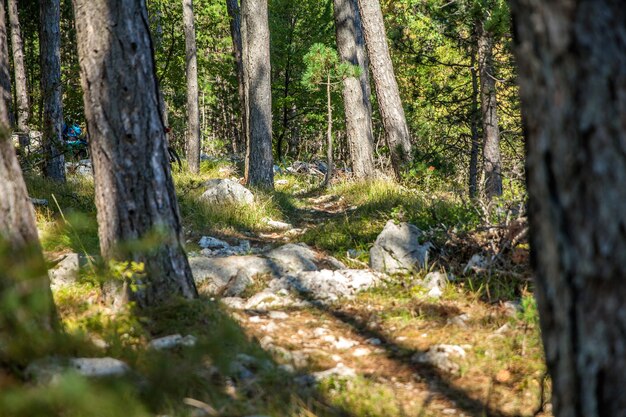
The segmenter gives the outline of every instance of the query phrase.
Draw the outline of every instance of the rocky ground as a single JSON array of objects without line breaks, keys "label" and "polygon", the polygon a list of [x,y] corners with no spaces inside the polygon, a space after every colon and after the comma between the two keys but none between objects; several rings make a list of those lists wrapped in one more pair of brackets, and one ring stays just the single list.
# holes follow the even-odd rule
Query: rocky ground
[{"label": "rocky ground", "polygon": [[[301,242],[303,233],[329,220],[348,215],[355,210],[338,195],[321,195],[299,197],[299,215],[292,219],[294,224],[265,218],[266,227],[259,233],[233,233],[221,236],[203,235],[187,231],[191,265],[198,288],[205,298],[217,304],[249,340],[269,354],[272,366],[300,390],[316,389],[328,404],[354,409],[353,415],[417,416],[550,415],[544,392],[550,389],[545,380],[536,320],[527,296],[484,301],[471,286],[478,281],[489,290],[490,281],[468,279],[468,275],[489,269],[487,258],[479,252],[462,260],[457,268],[446,268],[427,234],[408,222],[388,221],[371,245],[368,253],[351,248],[342,262],[326,252]],[[87,376],[114,375],[133,371],[127,363],[111,357],[90,362],[88,358],[76,358],[62,365],[57,362],[33,364],[29,372],[39,378],[48,378],[60,369],[70,367]],[[87,256],[74,253],[56,254],[57,266],[52,272],[53,291],[65,297],[80,278],[79,270],[90,264]],[[227,200],[233,204],[250,204],[255,196],[233,180],[211,180],[200,197],[210,203]],[[193,329],[171,328],[155,332],[145,343],[146,349],[167,350],[192,347],[199,343]],[[248,353],[240,353],[231,358],[230,370],[235,369],[235,381],[255,381],[267,360]],[[190,408],[198,415],[231,415],[201,401]],[[104,352],[111,353],[110,345],[100,340]],[[61,312],[70,316],[75,313],[71,308]],[[363,410],[357,410],[360,403],[369,405]]]}]

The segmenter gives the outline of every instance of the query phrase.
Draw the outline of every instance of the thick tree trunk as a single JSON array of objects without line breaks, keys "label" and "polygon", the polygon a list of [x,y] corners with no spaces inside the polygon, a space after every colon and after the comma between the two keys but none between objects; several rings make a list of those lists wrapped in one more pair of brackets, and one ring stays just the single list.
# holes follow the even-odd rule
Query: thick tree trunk
[{"label": "thick tree trunk", "polygon": [[477,23],[478,27],[478,62],[480,77],[480,82],[483,135],[483,163],[485,178],[485,196],[489,199],[502,195],[502,177],[500,147],[500,136],[496,92],[496,81],[494,76],[493,57],[493,38],[491,34],[485,30],[482,23]]},{"label": "thick tree trunk", "polygon": [[626,381],[626,219],[626,46],[626,9],[620,0],[556,0],[549,2],[537,0],[514,0],[511,5],[516,35],[516,49],[525,130],[527,137],[527,173],[532,260],[536,273],[536,292],[546,358],[553,385],[553,410],[556,417],[626,416],[626,397],[623,392]]},{"label": "thick tree trunk", "polygon": [[15,81],[17,116],[17,127],[19,138],[21,148],[26,148],[29,144],[29,128],[28,124],[30,117],[30,108],[24,59],[24,48],[19,19],[18,6],[17,0],[8,0],[8,12],[11,31],[11,41],[14,67]]},{"label": "thick tree trunk", "polygon": [[356,0],[334,0],[334,13],[337,45],[342,61],[361,67],[360,79],[350,77],[343,80],[343,95],[346,120],[346,129],[353,172],[356,178],[372,178],[374,174],[374,139],[372,127],[372,112],[371,107],[367,57],[360,16]]},{"label": "thick tree trunk", "polygon": [[[9,332],[14,338],[21,330],[39,331],[53,329],[55,320],[55,314],[46,267],[39,243],[33,206],[29,198],[11,138],[9,123],[10,119],[11,85],[7,34],[5,16],[4,3],[0,1],[0,197],[0,258],[6,255],[0,271],[0,298],[5,290],[11,291],[14,297],[19,297],[18,307],[26,306],[23,311],[5,311],[0,318],[0,332]],[[29,271],[22,276],[20,272]],[[7,336],[0,334],[0,338]],[[0,357],[3,352],[0,348]],[[27,282],[17,280],[29,280]]]},{"label": "thick tree trunk", "polygon": [[[165,128],[159,107],[159,95],[145,2],[132,0],[73,0],[75,12],[82,85],[84,91],[85,111],[90,140],[90,148],[94,167],[96,203],[98,211],[99,237],[103,258],[110,260],[131,260],[145,264],[146,277],[141,279],[131,296],[141,307],[155,305],[177,296],[188,298],[196,297],[197,293],[183,246],[181,220],[168,161]],[[159,239],[150,249],[143,248],[136,242],[155,237]]]},{"label": "thick tree trunk", "polygon": [[65,163],[63,151],[62,127],[63,122],[60,50],[60,0],[40,0],[40,49],[41,71],[41,89],[43,104],[42,122],[43,142],[45,154],[45,161],[43,170],[46,177],[56,181],[65,182]]},{"label": "thick tree trunk", "polygon": [[[238,90],[240,109],[240,125],[239,130],[241,138],[245,137],[246,127],[246,99],[243,63],[243,59],[241,27],[241,18],[239,4],[239,0],[226,0],[228,13],[231,19],[230,24],[231,35],[233,46],[233,54],[236,68],[238,83]],[[241,141],[235,141],[234,152],[237,153],[246,145]]]},{"label": "thick tree trunk", "polygon": [[271,87],[270,43],[267,0],[242,0],[242,35],[247,124],[246,182],[250,185],[269,189],[273,188],[272,122]]},{"label": "thick tree trunk", "polygon": [[411,162],[412,156],[410,135],[395,76],[387,41],[383,17],[379,0],[358,0],[359,7],[373,79],[387,143],[390,150],[391,160],[396,177],[400,178],[407,164]]},{"label": "thick tree trunk", "polygon": [[477,45],[472,49],[471,56],[471,66],[472,96],[470,113],[471,139],[470,159],[469,170],[469,196],[473,199],[477,197],[479,192],[478,183],[478,164],[480,149],[480,145],[479,126],[481,122],[481,113],[479,105],[479,98],[480,94],[478,77],[476,65]]},{"label": "thick tree trunk", "polygon": [[195,173],[199,172],[201,142],[200,132],[199,113],[198,73],[196,40],[193,5],[193,0],[183,0],[183,13],[186,53],[187,98],[187,161],[191,172]]}]

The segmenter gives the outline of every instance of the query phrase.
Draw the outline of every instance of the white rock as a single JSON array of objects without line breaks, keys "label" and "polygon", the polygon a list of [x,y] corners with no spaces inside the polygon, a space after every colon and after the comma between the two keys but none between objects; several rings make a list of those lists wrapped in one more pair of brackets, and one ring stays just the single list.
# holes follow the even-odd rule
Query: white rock
[{"label": "white rock", "polygon": [[184,337],[179,334],[175,334],[155,339],[154,339],[149,343],[149,347],[156,350],[161,350],[170,349],[175,347],[182,346],[190,347],[195,346],[197,341],[196,337],[192,335],[188,335]]},{"label": "white rock", "polygon": [[478,270],[486,268],[489,264],[488,260],[483,256],[480,254],[474,254],[470,259],[467,264],[463,271],[464,274],[468,272],[470,270]]},{"label": "white rock", "polygon": [[287,230],[292,228],[293,227],[291,224],[266,218],[264,219],[263,219],[266,224],[272,228],[278,230]]},{"label": "white rock", "polygon": [[336,349],[342,350],[346,350],[351,348],[354,346],[358,345],[358,342],[357,342],[353,340],[346,339],[342,337],[339,337],[337,341],[333,344]]},{"label": "white rock", "polygon": [[282,311],[270,311],[268,314],[269,318],[277,320],[284,320],[289,318],[289,315],[286,313]]},{"label": "white rock", "polygon": [[376,338],[370,338],[366,340],[366,343],[376,346],[381,345],[382,343],[380,339]]},{"label": "white rock", "polygon": [[211,204],[215,204],[219,205],[224,204],[252,204],[254,201],[254,196],[251,191],[240,184],[236,181],[229,179],[213,179],[205,183],[206,189],[201,198]]},{"label": "white rock", "polygon": [[258,323],[262,322],[262,319],[258,316],[253,316],[248,318],[251,323]]},{"label": "white rock", "polygon": [[419,243],[419,238],[422,234],[422,231],[412,224],[404,223],[397,225],[391,220],[389,220],[379,235],[370,251],[370,267],[377,271],[391,274],[404,273],[410,273],[425,266],[428,262],[428,251],[432,245],[428,242],[423,245]]},{"label": "white rock", "polygon": [[443,294],[442,288],[436,287],[430,290],[427,295],[432,298],[440,298]]},{"label": "white rock", "polygon": [[412,361],[419,363],[424,363],[437,368],[445,372],[448,372],[454,374],[458,373],[460,369],[459,365],[450,358],[454,357],[459,358],[463,358],[467,355],[462,346],[452,345],[440,344],[431,346],[428,351],[415,354],[412,358]]},{"label": "white rock", "polygon": [[51,358],[42,359],[34,362],[26,367],[25,374],[41,383],[53,383],[65,373],[71,371],[75,372],[83,376],[92,378],[121,376],[130,372],[130,367],[125,363],[117,359],[107,357],[102,358],[71,358],[65,361],[57,359]]},{"label": "white rock", "polygon": [[328,333],[328,329],[320,327],[314,329],[313,334],[315,337],[319,338]]},{"label": "white rock", "polygon": [[358,348],[351,354],[355,357],[361,357],[365,356],[370,355],[370,353],[369,349],[365,348]]}]

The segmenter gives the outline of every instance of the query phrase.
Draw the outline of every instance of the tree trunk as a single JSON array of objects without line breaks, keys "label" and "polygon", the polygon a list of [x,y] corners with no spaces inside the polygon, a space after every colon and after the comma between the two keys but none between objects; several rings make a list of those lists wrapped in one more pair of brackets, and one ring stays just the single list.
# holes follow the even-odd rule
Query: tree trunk
[{"label": "tree trunk", "polygon": [[480,77],[480,84],[483,133],[483,164],[485,176],[485,196],[489,199],[502,195],[502,179],[500,145],[500,134],[498,122],[497,102],[496,93],[496,81],[494,76],[493,59],[493,39],[492,34],[486,31],[482,22],[478,22],[477,25],[478,35],[478,62]]},{"label": "tree trunk", "polygon": [[[11,86],[7,32],[5,17],[4,3],[0,1],[0,196],[0,256],[2,267],[0,271],[0,298],[4,299],[4,291],[10,291],[13,297],[18,297],[17,307],[25,310],[5,310],[0,319],[0,332],[6,332],[14,337],[24,330],[38,332],[42,330],[51,330],[54,326],[55,314],[46,267],[39,243],[33,206],[29,198],[11,138],[9,123],[10,119],[9,109],[11,100]],[[41,333],[29,335],[33,337],[41,337]],[[0,338],[7,336],[0,334]]]},{"label": "tree trunk", "polygon": [[626,9],[621,1],[597,0],[556,0],[549,2],[534,0],[514,0],[511,4],[514,23],[522,107],[527,145],[527,175],[532,261],[536,274],[536,294],[547,363],[553,386],[553,410],[555,417],[626,416],[626,398],[623,394],[626,378],[626,212],[626,152]]},{"label": "tree trunk", "polygon": [[199,173],[201,142],[200,134],[199,113],[198,74],[196,40],[194,19],[193,0],[183,0],[183,13],[186,53],[187,98],[187,160],[191,173]]},{"label": "tree trunk", "polygon": [[242,0],[242,12],[243,20],[242,35],[247,124],[246,182],[250,185],[269,189],[273,188],[272,122],[271,89],[270,43],[268,20],[268,9],[267,0]]},{"label": "tree trunk", "polygon": [[328,187],[332,178],[333,168],[333,140],[332,133],[333,127],[332,110],[331,81],[331,77],[330,72],[327,77],[326,88],[327,86],[327,155],[327,171],[325,177],[324,183],[324,187]]},{"label": "tree trunk", "polygon": [[[146,277],[139,280],[131,297],[141,307],[155,305],[175,297],[195,298],[197,293],[187,258],[183,248],[181,220],[168,160],[165,130],[159,106],[159,95],[145,2],[130,0],[73,0],[76,19],[79,59],[91,153],[94,166],[96,204],[98,211],[99,239],[103,257],[108,260],[131,260],[145,264]],[[159,238],[146,250],[147,239]]]},{"label": "tree trunk", "polygon": [[479,98],[480,94],[478,77],[476,65],[477,46],[471,50],[471,70],[472,92],[470,121],[471,129],[471,147],[470,154],[469,177],[469,195],[471,199],[475,199],[478,195],[479,191],[478,184],[478,162],[480,150],[480,145],[479,126],[481,119],[481,112],[479,106]]},{"label": "tree trunk", "polygon": [[373,79],[387,143],[390,150],[392,165],[397,178],[399,179],[406,166],[412,159],[411,143],[410,136],[388,47],[383,17],[379,0],[358,0],[359,7]]},{"label": "tree trunk", "polygon": [[29,128],[28,124],[30,117],[30,107],[28,94],[26,73],[24,61],[24,48],[20,26],[17,0],[8,0],[8,12],[11,31],[11,41],[13,57],[15,81],[17,116],[17,127],[20,144],[20,148],[24,149],[29,146]]},{"label": "tree trunk", "polygon": [[62,126],[63,122],[60,50],[60,0],[40,0],[40,49],[41,71],[41,89],[43,104],[42,122],[43,142],[45,157],[43,169],[45,176],[55,181],[65,182],[65,162],[63,152]]},{"label": "tree trunk", "polygon": [[343,94],[347,135],[353,172],[356,178],[372,178],[374,174],[374,140],[372,126],[372,112],[371,107],[367,57],[360,16],[356,0],[334,0],[334,10],[337,46],[342,61],[361,67],[360,79],[350,77],[343,80]]},{"label": "tree trunk", "polygon": [[[241,138],[245,136],[246,129],[246,99],[243,63],[243,59],[241,25],[241,18],[239,4],[239,0],[226,0],[228,13],[231,19],[230,24],[231,35],[233,46],[233,54],[236,68],[238,83],[238,90],[240,109],[240,125],[239,130]],[[235,141],[234,152],[238,154],[245,145],[243,143]]]}]

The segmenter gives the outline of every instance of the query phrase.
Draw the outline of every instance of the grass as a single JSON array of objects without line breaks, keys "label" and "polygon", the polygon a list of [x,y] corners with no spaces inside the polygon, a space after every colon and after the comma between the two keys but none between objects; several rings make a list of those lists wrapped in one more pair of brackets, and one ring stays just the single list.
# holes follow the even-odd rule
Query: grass
[{"label": "grass", "polygon": [[307,243],[330,252],[337,257],[346,260],[346,252],[351,249],[362,251],[368,250],[388,220],[413,223],[422,230],[426,232],[425,237],[437,244],[443,242],[445,230],[454,228],[468,230],[476,226],[479,220],[476,211],[454,196],[447,194],[436,195],[422,193],[385,180],[379,180],[371,182],[349,182],[336,185],[330,189],[329,193],[341,196],[343,205],[354,209],[327,221],[320,226],[310,230],[302,238]]},{"label": "grass", "polygon": [[[310,389],[293,384],[293,375],[285,372],[253,335],[214,299],[205,297],[194,301],[178,301],[136,314],[130,311],[114,314],[100,303],[99,280],[87,270],[78,284],[54,292],[54,298],[68,337],[54,345],[55,351],[68,356],[112,356],[126,361],[136,373],[118,381],[87,381],[72,374],[62,377],[52,389],[22,385],[0,369],[0,417],[5,410],[12,416],[154,416],[189,417],[195,410],[181,399],[190,398],[217,409],[219,415],[242,416],[259,414],[275,417],[349,416],[354,417],[433,415],[415,398],[400,398],[392,383],[364,375],[349,381],[332,379]],[[395,277],[382,286],[360,294],[356,299],[335,307],[351,313],[398,347],[383,354],[406,368],[411,355],[438,343],[469,345],[468,356],[461,364],[461,375],[445,381],[481,400],[493,394],[492,402],[503,408],[510,402],[512,411],[529,409],[527,394],[538,390],[537,382],[544,370],[536,307],[526,282],[504,273],[458,275],[439,300],[427,298],[426,291],[414,283],[429,271],[422,271],[411,276]],[[255,191],[256,201],[251,205],[209,205],[199,200],[205,180],[233,176],[238,172],[227,162],[202,162],[200,175],[173,173],[189,249],[195,249],[193,242],[203,234],[235,239],[254,238],[271,231],[264,219],[287,221],[308,231],[299,239],[358,267],[368,260],[367,251],[388,220],[411,222],[424,231],[424,239],[443,249],[449,230],[466,231],[474,229],[481,219],[475,209],[454,195],[441,192],[426,193],[385,181],[338,183],[325,191],[317,189],[317,181],[308,176],[278,174],[276,192]],[[97,228],[92,180],[72,176],[67,185],[52,184],[34,176],[26,179],[32,197],[49,199],[50,205],[36,210],[44,250],[52,253],[72,251],[98,254]],[[171,334],[194,335],[198,345],[159,352],[147,348],[150,339]],[[523,309],[516,317],[506,317],[499,309],[498,301],[520,299]],[[315,310],[310,320],[299,324],[303,327],[332,322],[327,313]],[[255,379],[241,378],[240,358],[251,358]],[[462,314],[468,314],[467,329],[455,327],[449,320]],[[314,198],[329,195],[331,213],[323,214],[323,205]],[[349,248],[364,251],[357,262],[346,259]],[[313,361],[303,372],[329,368]],[[105,348],[93,346],[92,339],[106,342]],[[509,328],[498,336],[493,336],[505,323]],[[498,377],[505,369],[510,378]],[[443,265],[432,264],[430,271]]]}]

